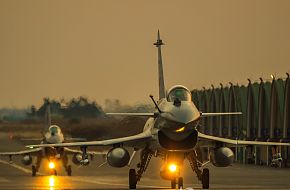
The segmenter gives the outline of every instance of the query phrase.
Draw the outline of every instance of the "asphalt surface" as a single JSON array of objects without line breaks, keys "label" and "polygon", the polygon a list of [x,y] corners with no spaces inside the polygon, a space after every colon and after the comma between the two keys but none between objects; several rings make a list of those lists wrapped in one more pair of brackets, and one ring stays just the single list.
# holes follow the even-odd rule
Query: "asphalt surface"
[{"label": "asphalt surface", "polygon": [[[8,163],[8,158],[0,157],[0,189],[11,190],[25,189],[36,190],[40,190],[47,189],[51,190],[64,189],[68,190],[81,189],[128,189],[128,167],[122,168],[113,168],[106,165],[99,167],[103,161],[102,157],[95,158],[89,166],[84,166],[80,167],[72,164],[73,170],[73,176],[68,177],[62,168],[57,168],[58,172],[58,176],[50,176],[46,168],[48,163],[43,163],[38,176],[34,177],[31,176],[30,166],[23,166],[18,158],[13,159],[13,164]],[[210,170],[210,189],[236,189],[238,190],[249,189],[253,190],[268,189],[290,190],[290,169],[273,168],[257,166],[234,164],[233,166],[225,168],[217,168],[211,165],[207,165]],[[162,162],[157,158],[153,157],[147,170],[137,187],[139,189],[168,189],[170,182],[161,179],[159,175],[159,170]],[[183,169],[184,183],[184,189],[201,189],[201,185],[197,180],[195,175],[191,170],[186,161]],[[7,151],[22,150],[23,146],[9,139],[7,134],[0,133],[0,151]],[[133,167],[138,160],[135,156],[135,162],[131,163]]]}]

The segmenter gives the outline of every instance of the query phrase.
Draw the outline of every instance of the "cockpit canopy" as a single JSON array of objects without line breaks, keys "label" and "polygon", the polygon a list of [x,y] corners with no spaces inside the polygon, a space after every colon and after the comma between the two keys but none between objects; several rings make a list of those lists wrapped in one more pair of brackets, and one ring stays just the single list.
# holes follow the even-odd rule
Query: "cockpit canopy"
[{"label": "cockpit canopy", "polygon": [[191,98],[191,94],[190,92],[186,87],[182,86],[174,86],[174,87],[170,89],[167,97],[167,101],[172,102],[174,102],[174,100],[178,100],[177,99],[181,101],[189,101],[193,100]]},{"label": "cockpit canopy", "polygon": [[58,134],[59,132],[59,127],[55,125],[53,125],[49,127],[49,130],[51,134]]}]

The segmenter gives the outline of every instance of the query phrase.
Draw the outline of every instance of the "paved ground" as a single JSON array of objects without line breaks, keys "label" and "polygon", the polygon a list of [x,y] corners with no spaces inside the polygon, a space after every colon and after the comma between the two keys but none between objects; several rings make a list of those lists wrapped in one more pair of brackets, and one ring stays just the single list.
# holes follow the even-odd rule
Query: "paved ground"
[{"label": "paved ground", "polygon": [[[108,166],[98,167],[102,162],[102,158],[97,158],[88,167],[83,167],[73,166],[73,177],[67,177],[62,169],[58,169],[59,176],[48,176],[46,169],[46,162],[41,169],[41,175],[35,177],[31,177],[30,167],[23,166],[17,158],[13,164],[9,164],[5,158],[1,158],[0,163],[0,189],[11,190],[25,189],[38,190],[47,189],[51,190],[64,189],[128,189],[127,182],[128,184],[128,168],[115,169]],[[238,189],[236,190],[249,189],[253,190],[256,189],[269,189],[290,190],[290,169],[279,169],[256,166],[246,166],[237,164],[227,168],[217,168],[209,165],[210,171],[210,177],[211,189]],[[152,162],[138,186],[138,189],[165,189],[169,187],[170,183],[161,179],[159,176],[159,171],[161,163],[158,159],[152,157]],[[201,185],[197,180],[195,176],[190,169],[186,162],[183,173],[184,177],[185,189],[201,189]],[[5,135],[0,133],[0,151],[15,150],[23,149],[21,145],[9,140]]]}]

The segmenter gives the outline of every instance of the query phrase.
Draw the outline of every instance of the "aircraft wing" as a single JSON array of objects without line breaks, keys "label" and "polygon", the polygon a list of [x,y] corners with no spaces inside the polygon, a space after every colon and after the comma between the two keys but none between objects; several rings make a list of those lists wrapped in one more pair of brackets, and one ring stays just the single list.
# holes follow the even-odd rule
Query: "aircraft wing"
[{"label": "aircraft wing", "polygon": [[275,146],[290,146],[290,143],[272,142],[255,141],[237,140],[225,138],[219,137],[208,135],[198,132],[198,136],[201,140],[205,140],[216,141],[228,144],[235,145],[245,145],[243,146],[250,145],[258,145]]},{"label": "aircraft wing", "polygon": [[25,150],[21,151],[9,152],[0,152],[0,156],[11,156],[22,155],[36,153],[40,151],[42,151],[43,148],[37,148],[33,149]]},{"label": "aircraft wing", "polygon": [[[92,155],[106,155],[108,151],[87,151],[87,154]],[[72,149],[65,147],[64,149],[67,153],[71,153],[74,154],[78,153],[82,154],[82,151],[78,150]]]},{"label": "aircraft wing", "polygon": [[202,111],[201,116],[201,117],[205,117],[216,116],[231,115],[240,115],[243,113],[241,112],[228,112],[214,113],[203,113]]},{"label": "aircraft wing", "polygon": [[83,141],[87,141],[87,139],[85,138],[78,138],[68,137],[63,140],[66,142],[74,142]]},{"label": "aircraft wing", "polygon": [[153,116],[156,114],[152,113],[106,113],[106,115],[121,116]]},{"label": "aircraft wing", "polygon": [[29,145],[25,146],[31,148],[48,147],[73,147],[92,146],[105,146],[116,145],[120,144],[132,147],[136,147],[141,146],[147,143],[147,139],[148,140],[152,138],[152,135],[150,131],[149,130],[145,131],[136,135],[125,137],[112,139],[97,141],[77,142],[71,143],[51,144],[45,144]]},{"label": "aircraft wing", "polygon": [[37,138],[20,138],[21,141],[38,141],[39,142],[43,140],[43,138],[39,138],[35,137]]}]

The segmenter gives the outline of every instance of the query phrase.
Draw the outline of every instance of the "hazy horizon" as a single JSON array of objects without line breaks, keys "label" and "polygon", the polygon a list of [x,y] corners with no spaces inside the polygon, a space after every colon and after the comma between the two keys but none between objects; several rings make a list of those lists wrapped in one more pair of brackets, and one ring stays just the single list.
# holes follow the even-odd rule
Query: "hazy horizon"
[{"label": "hazy horizon", "polygon": [[153,44],[156,40],[156,33],[159,28],[165,45],[162,50],[164,65],[165,85],[167,89],[176,84],[182,84],[191,89],[200,89],[205,86],[233,83],[247,84],[247,78],[257,81],[261,77],[265,79],[270,79],[270,75],[285,78],[286,72],[290,72],[290,1],[284,0],[260,0],[246,1],[240,0],[198,1],[188,0],[182,1],[154,0],[140,1],[129,0],[117,1],[110,0],[88,1],[81,1],[69,0],[64,1],[10,0],[0,0],[0,107],[15,107],[20,108],[32,105],[40,106],[44,97],[54,99],[69,98],[85,96],[103,106],[105,99],[119,99],[123,104],[152,103],[147,95],[152,94],[157,98],[158,94],[157,75],[157,52]]}]

